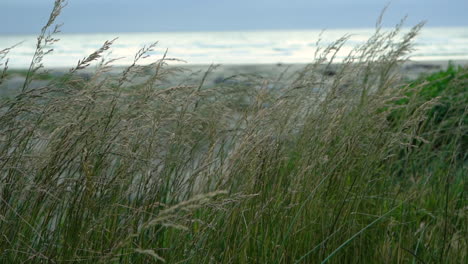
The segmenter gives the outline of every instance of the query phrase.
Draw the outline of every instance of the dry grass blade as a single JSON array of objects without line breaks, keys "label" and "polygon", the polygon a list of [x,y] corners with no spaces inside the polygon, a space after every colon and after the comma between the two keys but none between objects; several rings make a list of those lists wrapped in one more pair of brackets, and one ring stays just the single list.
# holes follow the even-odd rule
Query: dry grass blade
[{"label": "dry grass blade", "polygon": [[135,249],[135,253],[136,252],[140,254],[147,255],[153,257],[154,259],[155,260],[163,262],[167,262],[164,259],[154,252],[154,250],[148,249]]}]

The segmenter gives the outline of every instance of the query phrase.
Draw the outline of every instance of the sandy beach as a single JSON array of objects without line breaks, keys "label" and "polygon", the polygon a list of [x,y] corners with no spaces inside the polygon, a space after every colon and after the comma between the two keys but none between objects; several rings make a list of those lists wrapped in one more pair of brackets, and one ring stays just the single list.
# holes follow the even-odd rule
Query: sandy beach
[{"label": "sandy beach", "polygon": [[[307,64],[285,64],[280,63],[276,64],[235,64],[219,65],[212,70],[205,80],[205,84],[210,85],[214,85],[230,77],[242,74],[255,75],[271,80],[275,80],[283,75],[287,77],[302,69]],[[400,68],[400,74],[404,80],[413,80],[424,74],[428,74],[446,69],[450,63],[456,66],[468,66],[468,60],[456,60],[454,61],[409,61],[403,64]],[[199,80],[210,66],[208,65],[197,65],[189,64],[187,65],[167,66],[170,67],[177,67],[182,70],[167,82],[175,84],[192,80]],[[8,75],[6,79],[0,86],[0,96],[10,96],[20,89],[24,82],[25,78],[26,69],[13,69]],[[61,76],[69,70],[64,68],[55,69],[49,70],[48,77],[40,80],[35,80],[31,83],[30,88],[37,88],[46,85],[55,77]],[[89,78],[95,70],[92,66],[77,73],[84,78]],[[125,67],[115,67],[108,73],[112,75],[121,73]],[[327,74],[333,75],[337,65],[333,65],[328,71]]]}]

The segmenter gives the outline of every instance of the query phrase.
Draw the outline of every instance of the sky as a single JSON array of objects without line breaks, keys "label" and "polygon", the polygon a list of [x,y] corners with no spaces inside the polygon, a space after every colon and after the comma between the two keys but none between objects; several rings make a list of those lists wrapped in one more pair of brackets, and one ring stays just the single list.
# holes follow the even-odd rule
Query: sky
[{"label": "sky", "polygon": [[[327,29],[336,28],[373,28],[382,9],[389,4],[384,20],[384,26],[393,26],[408,14],[406,25],[410,26],[422,21],[427,21],[426,27],[468,26],[468,17],[466,13],[468,6],[468,0],[378,0],[70,0],[57,21],[65,23],[61,31],[66,33],[158,32],[221,31]],[[38,32],[46,21],[55,0],[0,0],[0,12],[3,25],[0,29],[0,34],[33,34]]]}]

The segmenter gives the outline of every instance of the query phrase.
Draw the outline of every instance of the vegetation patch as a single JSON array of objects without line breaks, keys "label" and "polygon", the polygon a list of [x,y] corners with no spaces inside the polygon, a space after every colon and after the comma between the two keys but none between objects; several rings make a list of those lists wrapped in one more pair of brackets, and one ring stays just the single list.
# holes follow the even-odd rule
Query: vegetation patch
[{"label": "vegetation patch", "polygon": [[[59,28],[53,26],[65,2],[56,0],[52,14],[38,37],[38,47],[18,95],[0,100],[0,263],[36,262],[131,263],[165,262],[177,263],[467,263],[466,223],[466,156],[467,68],[451,68],[407,84],[397,74],[422,23],[405,32],[400,25],[386,32],[378,25],[373,37],[353,50],[339,66],[334,65],[335,55],[348,38],[344,37],[318,51],[313,62],[294,74],[270,79],[252,76],[236,76],[209,85],[204,81],[214,68],[210,67],[199,79],[189,78],[173,86],[166,80],[182,71],[167,65],[171,61],[164,56],[149,64],[139,62],[156,48],[156,44],[143,47],[135,56],[134,62],[117,75],[109,74],[113,60],[103,59],[115,40],[106,41],[102,47],[80,61],[65,75],[53,78],[41,88],[30,85],[43,70],[42,60],[52,46]],[[0,56],[6,77],[9,71],[4,62],[10,49],[3,49]],[[93,73],[85,78],[80,73],[91,66],[95,67]]]}]

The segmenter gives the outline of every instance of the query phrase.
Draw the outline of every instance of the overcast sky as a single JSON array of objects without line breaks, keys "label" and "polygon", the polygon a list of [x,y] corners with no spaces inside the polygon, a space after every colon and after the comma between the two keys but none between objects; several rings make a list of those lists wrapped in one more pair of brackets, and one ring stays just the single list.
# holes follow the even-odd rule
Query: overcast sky
[{"label": "overcast sky", "polygon": [[[390,1],[386,0],[70,0],[58,21],[65,24],[61,31],[68,33],[107,32],[148,32],[171,31],[213,31],[258,30],[347,28],[372,28],[381,10]],[[410,16],[406,25],[412,25],[423,20],[428,20],[427,26],[468,26],[468,0],[392,0],[384,20],[386,26],[393,26],[405,15]],[[53,5],[54,0],[0,0],[0,11],[2,23],[0,34],[37,33],[45,22]]]}]

